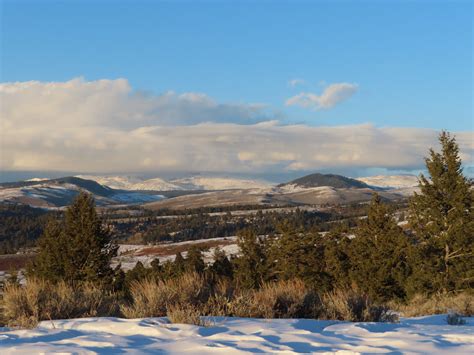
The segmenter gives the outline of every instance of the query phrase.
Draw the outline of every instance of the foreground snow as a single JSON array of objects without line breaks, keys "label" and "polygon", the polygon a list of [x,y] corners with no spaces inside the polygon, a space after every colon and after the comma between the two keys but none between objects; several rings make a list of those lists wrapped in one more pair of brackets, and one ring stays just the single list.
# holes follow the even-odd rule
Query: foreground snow
[{"label": "foreground snow", "polygon": [[414,318],[403,318],[399,324],[377,323],[356,323],[297,319],[283,320],[272,320],[233,318],[211,318],[209,327],[169,324],[165,318],[153,318],[129,320],[114,318],[94,318],[70,320],[48,321],[42,322],[37,329],[29,330],[19,330],[0,333],[0,354],[70,353],[165,353],[189,353],[193,354],[214,353],[232,354],[249,353],[342,353],[346,354],[363,353],[407,353],[428,354],[443,353],[472,354],[474,349],[474,330],[472,319],[468,319],[468,324],[463,326],[451,326],[446,324],[445,315]]}]

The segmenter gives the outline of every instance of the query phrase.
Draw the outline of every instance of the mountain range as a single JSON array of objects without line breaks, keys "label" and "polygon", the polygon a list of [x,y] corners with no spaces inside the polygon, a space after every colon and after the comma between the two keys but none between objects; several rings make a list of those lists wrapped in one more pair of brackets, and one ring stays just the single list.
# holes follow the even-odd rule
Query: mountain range
[{"label": "mountain range", "polygon": [[35,207],[50,208],[60,208],[68,205],[81,189],[93,194],[99,206],[142,204],[149,208],[183,208],[237,204],[272,204],[276,205],[338,203],[346,203],[368,200],[375,190],[388,199],[396,199],[413,192],[417,177],[407,175],[399,176],[378,176],[355,179],[339,175],[314,173],[282,184],[276,185],[265,181],[201,175],[169,180],[160,178],[144,179],[132,176],[113,176],[83,175],[51,179],[39,178],[0,184],[0,201],[28,204]]}]

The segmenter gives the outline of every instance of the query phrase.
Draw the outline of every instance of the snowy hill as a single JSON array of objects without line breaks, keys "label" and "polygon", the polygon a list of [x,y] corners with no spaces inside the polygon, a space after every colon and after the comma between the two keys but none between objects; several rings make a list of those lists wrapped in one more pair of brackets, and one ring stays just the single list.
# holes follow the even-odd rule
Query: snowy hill
[{"label": "snowy hill", "polygon": [[195,176],[167,181],[161,178],[143,179],[127,176],[105,176],[79,175],[78,177],[95,181],[102,185],[116,189],[133,190],[166,191],[181,190],[217,190],[240,189],[263,188],[268,188],[272,185],[263,181],[239,179],[227,177],[215,177]]},{"label": "snowy hill", "polygon": [[376,176],[358,178],[356,179],[367,184],[368,185],[383,188],[407,188],[414,187],[418,186],[418,180],[417,176],[411,175],[380,175]]},{"label": "snowy hill", "polygon": [[85,318],[81,319],[44,321],[35,329],[6,331],[0,332],[0,354],[72,353],[77,354],[101,353],[105,354],[130,353],[204,354],[213,353],[226,354],[283,353],[287,354],[302,353],[336,353],[353,354],[376,353],[443,354],[471,354],[474,347],[474,333],[473,320],[469,317],[465,326],[451,326],[446,324],[445,315],[438,315],[416,318],[402,318],[400,323],[358,323],[304,319],[265,319],[208,317],[209,327],[179,324],[170,324],[166,318],[125,319],[113,318]]},{"label": "snowy hill", "polygon": [[0,184],[0,201],[26,204],[34,207],[51,208],[63,207],[69,205],[81,190],[92,194],[98,205],[133,204],[151,202],[160,200],[165,197],[157,194],[143,193],[136,191],[118,191],[92,180],[76,177],[65,177],[56,179],[33,179],[17,182]]},{"label": "snowy hill", "polygon": [[180,186],[184,189],[197,190],[217,190],[240,189],[263,189],[268,188],[272,186],[270,183],[262,181],[257,180],[253,180],[239,179],[227,177],[212,177],[196,176],[187,178],[172,180],[172,183]]}]

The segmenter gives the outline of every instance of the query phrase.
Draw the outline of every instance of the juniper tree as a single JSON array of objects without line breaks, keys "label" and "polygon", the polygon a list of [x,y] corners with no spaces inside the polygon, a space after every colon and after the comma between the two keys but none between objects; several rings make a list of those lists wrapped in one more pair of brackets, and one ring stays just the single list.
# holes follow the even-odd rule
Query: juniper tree
[{"label": "juniper tree", "polygon": [[70,282],[87,281],[108,283],[112,281],[113,271],[110,266],[111,259],[116,253],[117,248],[111,241],[109,232],[103,225],[101,220],[97,214],[94,201],[91,195],[81,192],[66,210],[63,223],[51,222],[39,242],[38,254],[31,269],[33,275],[54,281],[63,280]]},{"label": "juniper tree", "polygon": [[462,164],[459,154],[459,147],[454,138],[447,132],[443,131],[439,136],[440,153],[430,149],[429,156],[425,160],[429,176],[420,175],[419,180],[420,193],[415,193],[411,200],[409,220],[417,241],[417,247],[413,256],[414,270],[411,287],[413,292],[425,292],[450,291],[474,287],[474,216],[472,208],[473,194],[471,183],[463,174]]},{"label": "juniper tree", "polygon": [[263,239],[257,236],[256,232],[249,230],[245,230],[238,235],[237,244],[240,250],[240,256],[234,260],[235,270],[234,274],[237,282],[242,288],[258,288],[262,282],[266,280],[268,276],[267,253],[267,247]]},{"label": "juniper tree", "polygon": [[354,233],[355,237],[351,242],[349,254],[351,266],[350,277],[361,289],[375,299],[386,300],[405,297],[404,283],[409,271],[407,256],[408,250],[408,240],[388,209],[387,205],[383,204],[379,195],[374,193],[369,209],[367,218],[360,221]]},{"label": "juniper tree", "polygon": [[270,249],[270,257],[272,261],[272,274],[275,278],[287,280],[294,278],[298,278],[303,280],[312,286],[316,287],[320,290],[328,289],[330,285],[329,275],[325,272],[324,243],[323,238],[317,233],[313,233],[295,230],[288,226],[283,228],[282,233],[279,237],[274,239]]}]

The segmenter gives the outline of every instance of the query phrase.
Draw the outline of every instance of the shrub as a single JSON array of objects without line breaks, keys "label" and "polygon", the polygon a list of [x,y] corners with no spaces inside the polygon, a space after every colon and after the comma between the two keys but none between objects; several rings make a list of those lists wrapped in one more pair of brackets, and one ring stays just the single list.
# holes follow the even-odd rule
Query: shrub
[{"label": "shrub", "polygon": [[197,308],[192,306],[174,305],[170,305],[167,310],[167,316],[170,322],[180,324],[189,324],[203,326],[206,324],[200,319],[200,312]]},{"label": "shrub", "polygon": [[265,283],[260,290],[247,291],[236,296],[232,303],[232,312],[234,316],[261,318],[314,318],[317,314],[320,306],[319,299],[312,291],[308,290],[304,283],[300,280],[292,280],[290,281],[282,281],[271,283]]},{"label": "shrub", "polygon": [[446,293],[429,296],[419,294],[410,299],[407,303],[395,303],[391,306],[403,315],[403,316],[410,317],[434,314],[443,314],[451,311],[466,316],[472,316],[474,313],[474,294],[466,292],[462,293],[456,294],[450,294]]},{"label": "shrub", "polygon": [[390,310],[389,306],[374,304],[368,296],[359,294],[352,290],[339,289],[329,293],[326,293],[323,297],[323,305],[324,317],[328,319],[333,319],[357,322],[394,322],[398,321],[398,315]]},{"label": "shrub", "polygon": [[454,312],[450,313],[449,313],[446,319],[447,323],[450,325],[464,325],[466,324],[466,320],[462,318],[463,317],[459,314]]},{"label": "shrub", "polygon": [[208,299],[210,295],[210,289],[208,283],[204,277],[196,273],[188,273],[176,278],[164,281],[144,280],[132,283],[131,290],[132,303],[129,305],[122,305],[121,310],[125,317],[130,318],[157,317],[166,316],[168,307],[177,305],[195,307],[201,307]]},{"label": "shrub", "polygon": [[99,316],[111,316],[118,315],[118,308],[115,296],[111,293],[106,292],[98,286],[90,283],[86,283],[80,286],[72,286],[62,282],[55,284],[50,283],[46,281],[37,279],[29,279],[25,286],[10,284],[6,285],[3,296],[3,303],[4,315],[7,325],[11,327],[21,327],[30,328],[36,326],[38,322],[43,320],[62,319],[86,317]]}]

